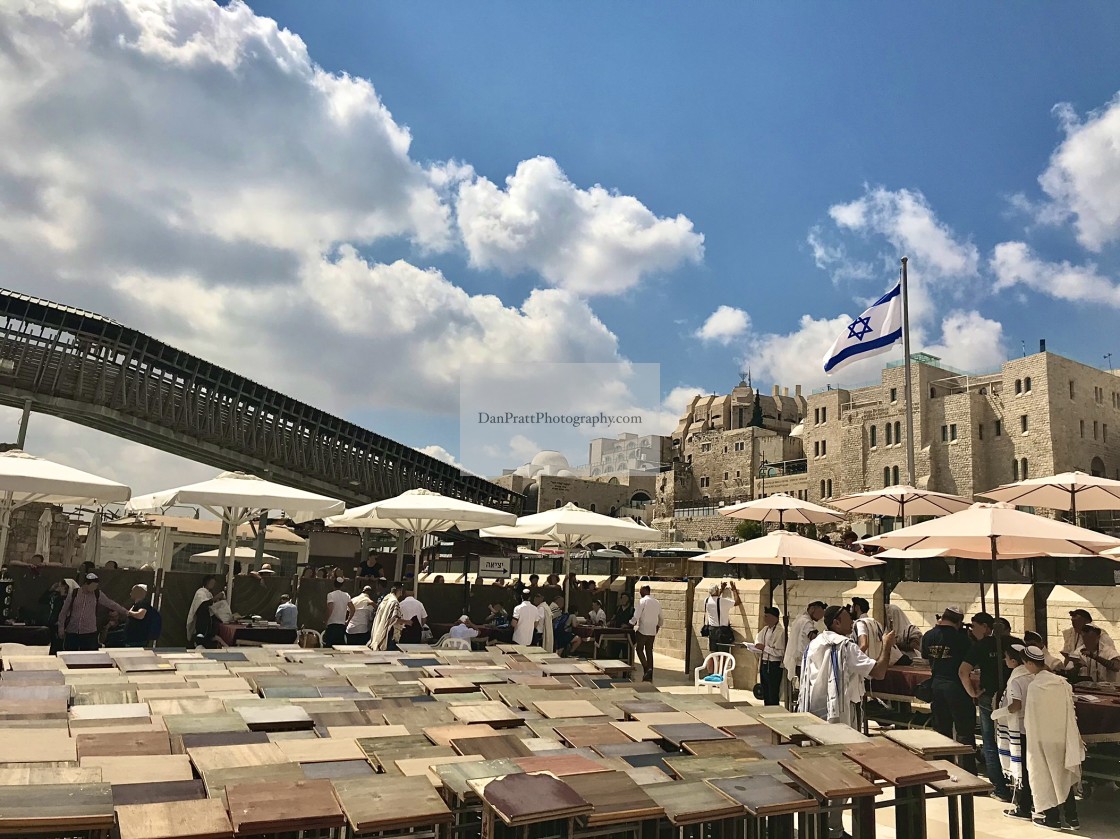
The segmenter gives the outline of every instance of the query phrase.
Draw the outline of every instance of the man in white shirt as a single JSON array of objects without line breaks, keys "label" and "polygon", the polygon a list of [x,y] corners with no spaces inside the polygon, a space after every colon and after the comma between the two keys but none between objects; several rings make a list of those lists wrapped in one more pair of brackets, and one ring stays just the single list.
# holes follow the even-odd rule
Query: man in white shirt
[{"label": "man in white shirt", "polygon": [[780,705],[780,699],[782,680],[782,666],[786,644],[784,628],[780,624],[780,611],[775,607],[766,607],[763,614],[763,625],[759,632],[754,648],[760,652],[759,676],[763,691],[764,705],[775,706]]},{"label": "man in white shirt", "polygon": [[422,643],[423,628],[426,624],[428,617],[425,607],[417,598],[410,594],[403,599],[400,604],[401,614],[406,625],[401,634],[400,643]]},{"label": "man in white shirt", "polygon": [[732,611],[741,605],[741,599],[733,582],[724,581],[719,585],[712,585],[705,601],[705,611],[704,624],[707,628],[709,652],[728,652],[734,637],[730,627]]},{"label": "man in white shirt", "polygon": [[640,599],[630,623],[635,627],[635,650],[643,670],[643,681],[652,682],[654,670],[653,648],[655,636],[662,626],[662,611],[660,603],[652,596],[650,586],[646,585],[640,588]]},{"label": "man in white shirt", "polygon": [[787,643],[784,661],[785,677],[795,684],[799,683],[801,666],[803,655],[814,633],[824,630],[820,622],[828,605],[820,601],[812,601],[806,608],[806,612],[798,616],[789,627],[787,637]]},{"label": "man in white shirt", "polygon": [[195,593],[188,611],[186,623],[188,646],[193,647],[197,638],[201,635],[207,642],[213,634],[210,606],[214,596],[214,592],[218,585],[217,577],[213,575],[207,575]]},{"label": "man in white shirt", "polygon": [[350,603],[350,596],[343,590],[346,580],[338,576],[334,582],[334,589],[327,594],[327,614],[326,627],[323,638],[324,647],[329,647],[345,644],[345,629],[348,618],[348,611]]},{"label": "man in white shirt", "polygon": [[870,613],[870,603],[863,597],[852,597],[851,614],[853,621],[853,632],[852,636],[860,650],[870,658],[877,659],[881,650],[884,631],[882,626]]},{"label": "man in white shirt", "polygon": [[448,633],[450,637],[467,640],[471,640],[479,635],[479,631],[472,626],[470,619],[468,615],[462,615],[457,623],[451,627]]},{"label": "man in white shirt", "polygon": [[589,624],[593,626],[605,626],[607,621],[607,617],[600,600],[593,600],[588,615]]},{"label": "man in white shirt", "polygon": [[[878,659],[872,659],[862,652],[852,639],[852,618],[847,606],[830,606],[824,613],[823,620],[826,628],[810,642],[803,656],[798,710],[819,717],[829,723],[841,723],[857,728],[857,709],[863,698],[865,680],[881,678],[889,666],[889,652],[894,642],[894,632],[885,633]],[[829,837],[843,837],[842,811],[838,809],[829,814]]]},{"label": "man in white shirt", "polygon": [[364,645],[369,643],[374,612],[374,602],[372,596],[372,587],[367,585],[360,594],[350,600],[348,607],[348,619],[345,629],[347,645]]},{"label": "man in white shirt", "polygon": [[1080,674],[1087,677],[1094,682],[1116,683],[1120,674],[1120,655],[1111,642],[1105,640],[1103,630],[1089,623],[1082,630],[1083,643],[1076,653],[1080,666]]},{"label": "man in white shirt", "polygon": [[[1079,608],[1069,612],[1071,626],[1063,631],[1063,645],[1060,652],[1065,662],[1065,668],[1076,671],[1081,662],[1078,659],[1078,651],[1084,644],[1083,632],[1085,627],[1092,624],[1092,617],[1087,610]],[[1107,632],[1101,631],[1101,639],[1110,646],[1114,646],[1112,641]]]},{"label": "man in white shirt", "polygon": [[514,608],[511,621],[513,629],[513,643],[522,646],[531,646],[536,628],[540,620],[540,610],[531,602],[532,592],[525,588],[522,592],[522,601]]}]

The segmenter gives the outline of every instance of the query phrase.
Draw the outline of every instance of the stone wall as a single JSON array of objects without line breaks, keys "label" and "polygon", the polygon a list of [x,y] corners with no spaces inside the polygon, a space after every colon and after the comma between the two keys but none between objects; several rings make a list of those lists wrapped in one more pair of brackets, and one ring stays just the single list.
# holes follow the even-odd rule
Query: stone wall
[{"label": "stone wall", "polygon": [[[841,605],[850,603],[852,597],[859,596],[868,600],[874,616],[882,623],[884,618],[884,590],[883,583],[879,581],[840,581],[790,580],[787,585],[788,591],[788,608],[791,621],[806,610],[808,603],[818,600],[830,605]],[[774,586],[773,597],[774,605],[781,609],[783,597],[782,588],[780,582]]]},{"label": "stone wall", "polygon": [[1120,589],[1101,586],[1055,586],[1047,599],[1047,625],[1044,632],[1048,646],[1056,655],[1063,643],[1062,631],[1070,626],[1069,613],[1072,609],[1083,608],[1093,616],[1093,624],[1108,632],[1114,642],[1120,642]]},{"label": "stone wall", "polygon": [[676,534],[676,541],[689,542],[708,542],[714,537],[721,537],[734,538],[738,520],[716,514],[711,516],[687,517],[677,517],[672,520],[672,526]]},{"label": "stone wall", "polygon": [[[663,616],[663,626],[658,635],[655,646],[656,652],[683,661],[685,657],[686,635],[686,604],[689,585],[685,582],[651,581],[650,585],[652,594],[661,604]],[[638,598],[637,591],[634,599]]]},{"label": "stone wall", "polygon": [[4,564],[11,561],[29,561],[35,552],[37,541],[40,518],[44,510],[50,509],[54,515],[51,529],[49,562],[56,564],[69,564],[73,560],[76,547],[76,534],[71,533],[71,525],[63,516],[61,507],[43,504],[28,504],[12,510],[9,536],[5,555],[2,559]]},{"label": "stone wall", "polygon": [[[964,610],[966,621],[975,613],[981,611],[979,585],[970,583],[949,583],[903,582],[894,589],[891,596],[891,602],[900,607],[914,625],[925,632],[937,621],[935,617],[945,606],[954,605]],[[1011,623],[1013,635],[1021,635],[1025,630],[1036,630],[1034,590],[1033,585],[1004,583],[1000,587],[1000,615]],[[991,584],[984,585],[988,613],[995,613]]]},{"label": "stone wall", "polygon": [[[742,604],[730,612],[730,624],[737,642],[753,643],[762,619],[762,611],[769,603],[769,582],[762,580],[735,580],[735,584]],[[706,577],[700,581],[695,589],[692,628],[692,667],[700,666],[708,652],[707,639],[700,635],[705,616],[705,601],[711,586],[721,584],[724,580]],[[731,652],[737,664],[732,678],[734,687],[741,689],[752,689],[758,680],[758,656],[745,649],[732,647]]]}]

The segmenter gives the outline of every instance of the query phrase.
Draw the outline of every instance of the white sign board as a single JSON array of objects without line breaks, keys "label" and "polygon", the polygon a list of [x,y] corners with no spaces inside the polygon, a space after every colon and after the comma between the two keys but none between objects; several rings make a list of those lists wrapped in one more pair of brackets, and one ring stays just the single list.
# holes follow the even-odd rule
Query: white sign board
[{"label": "white sign board", "polygon": [[492,579],[507,579],[511,577],[511,562],[509,558],[503,557],[480,557],[479,562],[479,576],[483,578]]}]

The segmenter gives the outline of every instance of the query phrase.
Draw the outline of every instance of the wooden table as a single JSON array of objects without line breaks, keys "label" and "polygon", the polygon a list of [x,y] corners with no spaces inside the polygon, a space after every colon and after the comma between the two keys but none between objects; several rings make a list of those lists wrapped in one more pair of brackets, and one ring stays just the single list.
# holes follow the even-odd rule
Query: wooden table
[{"label": "wooden table", "polygon": [[572,700],[544,700],[533,703],[535,710],[547,719],[601,717],[608,716],[588,700],[574,699]]},{"label": "wooden table", "polygon": [[579,774],[608,772],[604,765],[594,760],[578,755],[556,755],[515,758],[514,762],[526,773],[541,772],[547,772],[560,777]]},{"label": "wooden table", "polygon": [[692,723],[657,725],[650,725],[651,729],[655,732],[666,742],[678,749],[687,741],[716,740],[728,740],[733,739],[730,735],[704,723],[694,722]]},{"label": "wooden table", "polygon": [[465,705],[455,705],[451,707],[452,715],[458,720],[466,724],[486,724],[494,728],[524,725],[524,720],[512,712],[508,707],[501,703],[492,701],[475,704]]},{"label": "wooden table", "polygon": [[204,798],[197,800],[174,801],[118,806],[116,810],[120,839],[225,839],[234,835],[233,827],[221,800]]},{"label": "wooden table", "polygon": [[[683,838],[683,828],[694,825],[715,824],[743,816],[744,807],[721,793],[704,781],[666,783],[648,786],[643,789],[663,810],[670,823],[680,831],[679,835]],[[701,830],[700,836],[708,835],[708,831]]]},{"label": "wooden table", "polygon": [[751,818],[746,823],[746,839],[792,839],[794,832],[794,814],[816,811],[818,805],[816,800],[803,794],[775,777],[767,775],[711,779],[706,782],[730,799],[742,805]]},{"label": "wooden table", "polygon": [[372,765],[366,759],[358,760],[329,761],[300,764],[305,777],[309,779],[327,779],[333,781],[337,779],[371,777],[376,774]]},{"label": "wooden table", "polygon": [[951,762],[942,760],[932,760],[928,762],[932,767],[945,770],[948,776],[945,780],[931,781],[929,785],[939,796],[943,795],[947,801],[950,839],[976,839],[974,804],[974,796],[990,793],[994,788],[989,781],[967,772]]},{"label": "wooden table", "polygon": [[253,743],[236,745],[190,748],[187,753],[191,762],[202,774],[213,770],[240,767],[258,767],[266,765],[290,762],[276,743]]},{"label": "wooden table", "polygon": [[314,728],[314,722],[305,709],[294,705],[274,706],[255,703],[248,703],[237,707],[236,711],[250,731],[279,731],[306,730]]},{"label": "wooden table", "polygon": [[702,757],[727,757],[762,760],[763,756],[753,747],[743,740],[736,738],[705,740],[690,740],[682,743],[684,750],[690,754]]},{"label": "wooden table", "polygon": [[759,717],[759,722],[771,731],[774,745],[787,741],[798,742],[809,738],[799,730],[799,726],[819,725],[823,722],[819,717],[806,713],[783,713],[767,715]]},{"label": "wooden table", "polygon": [[885,737],[923,758],[932,758],[954,756],[974,753],[975,748],[956,741],[935,731],[927,729],[900,729],[885,732]]},{"label": "wooden table", "polygon": [[[503,839],[495,818],[509,827],[527,827],[531,825],[541,825],[537,830],[545,836],[556,832],[570,836],[573,818],[592,814],[592,806],[565,783],[547,774],[514,774],[485,782],[480,792],[484,803],[483,818],[483,835],[495,839]],[[474,780],[471,785],[478,789],[479,782]]]},{"label": "wooden table", "polygon": [[870,738],[847,725],[823,723],[805,724],[796,725],[795,728],[815,743],[822,745],[847,745],[871,742]]},{"label": "wooden table", "polygon": [[302,780],[226,786],[225,797],[233,826],[237,836],[257,836],[275,833],[340,828],[347,823],[331,782],[326,780]]},{"label": "wooden table", "polygon": [[204,785],[210,797],[221,797],[225,788],[250,783],[261,783],[265,782],[276,783],[303,780],[306,776],[300,764],[294,763],[279,763],[260,766],[244,766],[210,770],[202,773]]},{"label": "wooden table", "polygon": [[584,725],[572,725],[556,726],[555,731],[559,737],[573,747],[577,748],[581,747],[614,744],[619,745],[634,742],[610,723],[603,722]]},{"label": "wooden table", "polygon": [[168,781],[186,781],[194,778],[190,760],[186,755],[167,755],[119,756],[102,756],[82,757],[79,763],[82,768],[100,767],[103,782],[113,784],[129,784]]},{"label": "wooden table", "polygon": [[612,827],[611,835],[627,833],[641,836],[643,823],[664,816],[664,809],[658,804],[624,772],[611,771],[589,775],[577,775],[566,778],[564,783],[592,806],[592,812],[579,820],[589,828]]},{"label": "wooden table", "polygon": [[534,753],[525,745],[521,739],[512,735],[499,735],[480,737],[457,738],[450,741],[451,746],[459,755],[476,755],[485,760],[494,760],[507,758],[528,757]]},{"label": "wooden table", "polygon": [[452,824],[452,813],[432,785],[423,777],[379,777],[335,780],[334,787],[347,823],[355,835],[378,834],[389,836],[407,833],[416,839],[435,839],[438,826]]},{"label": "wooden table", "polygon": [[201,780],[152,782],[113,785],[113,798],[115,806],[132,805],[200,799],[206,797],[205,786]]},{"label": "wooden table", "polygon": [[165,732],[123,732],[119,734],[88,734],[78,733],[75,738],[78,758],[90,756],[105,756],[166,755],[171,753],[169,738]]},{"label": "wooden table", "polygon": [[26,787],[8,786],[0,787],[0,835],[31,834],[59,834],[67,836],[82,832],[107,838],[114,825],[114,811],[112,793],[108,783],[94,784],[46,784]]},{"label": "wooden table", "polygon": [[[779,761],[779,766],[803,787],[815,796],[826,808],[830,806],[845,806],[848,800],[853,800],[853,836],[857,839],[872,839],[875,835],[875,813],[874,798],[882,792],[879,787],[859,774],[852,763],[833,757],[822,757],[811,760],[794,759]],[[827,830],[826,817],[823,810],[818,830]]]},{"label": "wooden table", "polygon": [[948,779],[948,772],[934,767],[899,745],[884,741],[854,744],[845,749],[844,755],[862,768],[866,774],[895,788],[895,798],[896,831],[898,835],[926,839],[926,816],[925,785],[930,782]]}]

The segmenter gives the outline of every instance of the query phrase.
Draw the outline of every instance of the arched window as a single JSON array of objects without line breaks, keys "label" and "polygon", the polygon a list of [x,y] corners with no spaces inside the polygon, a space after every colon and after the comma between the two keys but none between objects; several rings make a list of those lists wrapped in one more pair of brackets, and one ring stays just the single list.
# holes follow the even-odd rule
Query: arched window
[{"label": "arched window", "polygon": [[893,443],[892,429],[892,425],[888,422],[885,426],[885,443],[888,447]]},{"label": "arched window", "polygon": [[1023,387],[1023,383],[1021,379],[1016,379],[1014,385],[1014,391],[1017,395],[1022,393]]},{"label": "arched window", "polygon": [[1032,389],[1032,383],[1030,377],[1026,377],[1024,380],[1024,392],[1030,393]]},{"label": "arched window", "polygon": [[894,431],[895,443],[898,444],[902,443],[901,436],[901,426],[899,420],[894,423]]},{"label": "arched window", "polygon": [[892,485],[900,485],[900,471],[898,466],[894,466],[892,469]]},{"label": "arched window", "polygon": [[588,508],[590,512],[596,512],[596,505],[593,503],[591,503]]},{"label": "arched window", "polygon": [[823,480],[821,480],[820,485],[820,495],[822,498],[826,497],[826,482]]},{"label": "arched window", "polygon": [[1013,458],[1013,463],[1012,461],[1013,469],[1013,480],[1018,482],[1019,478],[1019,461]]},{"label": "arched window", "polygon": [[555,508],[561,508],[563,504],[562,499],[557,499],[555,502]]},{"label": "arched window", "polygon": [[1029,477],[1028,464],[1027,458],[1022,458],[1020,462],[1020,479],[1025,480]]},{"label": "arched window", "polygon": [[877,445],[877,426],[872,425],[869,429],[869,444],[871,448],[875,448]]},{"label": "arched window", "polygon": [[883,472],[883,483],[884,487],[890,486],[890,467],[884,467]]},{"label": "arched window", "polygon": [[828,478],[827,483],[827,497],[832,497],[833,493],[832,484],[832,480]]}]

